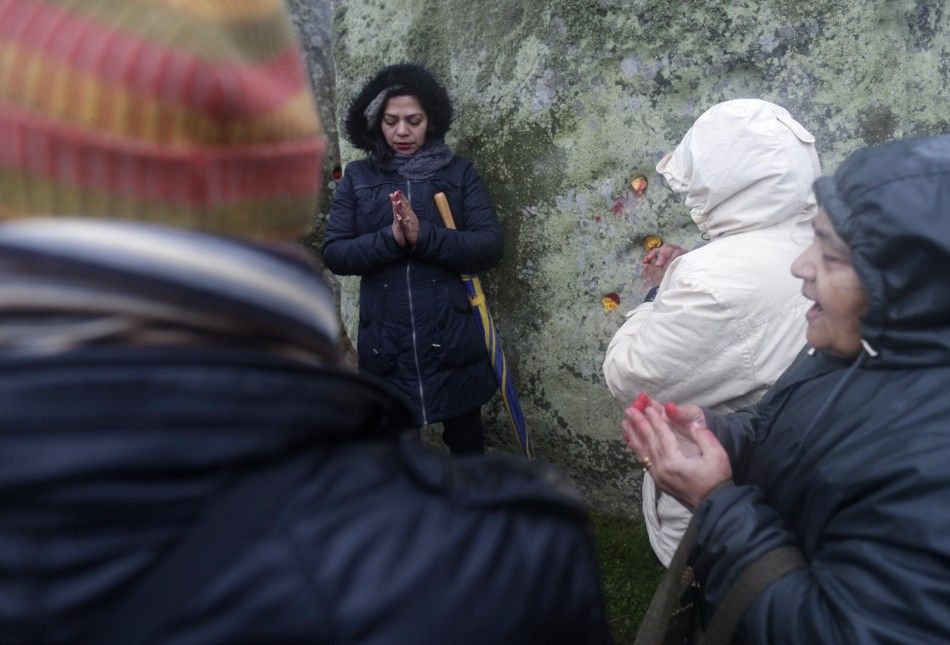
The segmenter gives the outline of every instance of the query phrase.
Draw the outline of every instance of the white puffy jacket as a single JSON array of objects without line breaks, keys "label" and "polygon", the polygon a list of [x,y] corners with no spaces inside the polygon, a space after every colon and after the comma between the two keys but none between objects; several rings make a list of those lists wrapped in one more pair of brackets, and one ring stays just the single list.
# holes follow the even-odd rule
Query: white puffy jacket
[{"label": "white puffy jacket", "polygon": [[[790,274],[791,263],[811,240],[810,220],[817,209],[811,185],[820,172],[813,136],[781,107],[761,100],[741,99],[718,104],[701,115],[674,151],[662,159],[656,167],[676,193],[683,193],[695,224],[711,239],[709,243],[675,259],[665,273],[654,302],[645,302],[632,311],[609,345],[603,367],[606,383],[615,397],[627,404],[642,390],[659,400],[694,403],[720,411],[732,411],[755,403],[787,367],[804,343],[806,301],[800,294],[801,283]],[[668,566],[691,514],[672,498],[657,492],[652,478],[645,473],[642,503],[650,541],[659,559]]]}]

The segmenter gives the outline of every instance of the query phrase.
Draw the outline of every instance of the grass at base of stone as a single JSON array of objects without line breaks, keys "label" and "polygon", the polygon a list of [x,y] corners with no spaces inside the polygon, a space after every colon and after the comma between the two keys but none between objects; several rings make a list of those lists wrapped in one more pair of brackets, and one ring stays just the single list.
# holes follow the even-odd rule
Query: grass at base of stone
[{"label": "grass at base of stone", "polygon": [[598,512],[591,512],[591,524],[596,542],[602,581],[610,626],[617,644],[633,644],[637,628],[665,570],[655,557],[649,543],[643,523]]}]

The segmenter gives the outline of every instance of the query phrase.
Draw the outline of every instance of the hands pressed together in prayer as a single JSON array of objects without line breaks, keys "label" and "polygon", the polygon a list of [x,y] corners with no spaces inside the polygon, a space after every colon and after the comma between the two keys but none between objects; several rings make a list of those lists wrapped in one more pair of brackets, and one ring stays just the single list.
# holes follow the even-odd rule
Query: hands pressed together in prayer
[{"label": "hands pressed together in prayer", "polygon": [[390,196],[393,213],[392,231],[397,243],[403,248],[414,246],[418,238],[419,230],[419,221],[408,200],[400,190],[395,190]]},{"label": "hands pressed together in prayer", "polygon": [[713,489],[733,478],[728,456],[719,441],[706,426],[704,414],[698,406],[667,403],[664,407],[643,392],[625,410],[622,437],[626,444],[633,450],[643,467],[650,472],[660,489],[674,497],[690,510],[694,510]]},{"label": "hands pressed together in prayer", "polygon": [[643,259],[644,269],[644,279],[650,287],[658,287],[670,263],[677,257],[686,253],[687,250],[674,244],[663,244],[663,245],[648,252]]}]

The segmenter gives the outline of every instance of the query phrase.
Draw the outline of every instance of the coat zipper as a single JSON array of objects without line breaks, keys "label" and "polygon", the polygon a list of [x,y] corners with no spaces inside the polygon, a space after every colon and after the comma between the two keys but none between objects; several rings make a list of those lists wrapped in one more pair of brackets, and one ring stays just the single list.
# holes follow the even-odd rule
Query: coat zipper
[{"label": "coat zipper", "polygon": [[[410,312],[411,336],[414,360],[418,382],[420,403],[424,425],[428,424],[422,379],[417,349],[417,336],[415,324],[412,292],[410,279],[411,265],[411,259],[407,261],[406,272],[406,279],[408,299]],[[411,181],[407,179],[407,199],[411,202],[412,191],[411,188]]]}]

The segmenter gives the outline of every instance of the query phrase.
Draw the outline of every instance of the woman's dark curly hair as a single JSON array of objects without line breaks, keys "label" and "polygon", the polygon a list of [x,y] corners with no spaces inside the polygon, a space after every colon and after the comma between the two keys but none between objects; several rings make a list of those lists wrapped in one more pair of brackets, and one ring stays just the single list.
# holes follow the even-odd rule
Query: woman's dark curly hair
[{"label": "woman's dark curly hair", "polygon": [[385,159],[393,153],[386,143],[380,127],[380,118],[370,129],[364,113],[371,102],[385,89],[392,86],[402,86],[400,90],[392,92],[387,99],[392,96],[415,96],[426,113],[428,121],[426,133],[426,141],[443,138],[450,128],[453,117],[453,108],[447,92],[428,69],[420,65],[406,63],[384,67],[364,86],[348,108],[344,123],[344,129],[347,139],[355,146]]}]

